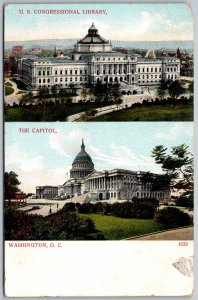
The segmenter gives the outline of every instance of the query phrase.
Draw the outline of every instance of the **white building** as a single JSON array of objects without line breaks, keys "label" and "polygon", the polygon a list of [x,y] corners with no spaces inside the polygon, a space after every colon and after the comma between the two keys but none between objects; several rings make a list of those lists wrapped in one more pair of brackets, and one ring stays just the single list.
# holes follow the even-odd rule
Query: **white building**
[{"label": "white building", "polygon": [[54,85],[65,88],[72,83],[78,86],[88,84],[86,83],[95,84],[98,80],[103,83],[116,82],[124,82],[129,84],[146,85],[154,85],[159,84],[161,80],[167,80],[169,79],[176,80],[180,79],[180,60],[175,57],[147,58],[141,58],[137,55],[130,55],[116,52],[112,50],[111,42],[101,37],[98,33],[98,31],[94,24],[92,24],[88,31],[87,35],[76,43],[74,50],[70,55],[70,59],[62,57],[33,58],[22,58],[19,63],[19,78],[32,90],[36,90],[42,87],[46,87],[50,88]]},{"label": "white building", "polygon": [[36,198],[39,199],[49,199],[54,198],[58,196],[58,187],[54,186],[37,186],[36,189]]},{"label": "white building", "polygon": [[135,197],[136,198],[155,198],[159,200],[164,199],[170,198],[170,188],[166,188],[159,190],[154,190],[152,183],[144,180],[144,175],[149,174],[153,180],[159,181],[160,175],[147,172],[124,170],[126,169],[115,169],[107,171],[98,171],[94,170],[94,165],[90,156],[85,150],[85,146],[83,140],[82,142],[81,149],[75,158],[70,171],[70,179],[66,181],[63,185],[59,187],[59,196],[70,198],[82,195],[87,193],[91,195],[92,200],[105,200],[109,199],[118,200],[130,200]]}]

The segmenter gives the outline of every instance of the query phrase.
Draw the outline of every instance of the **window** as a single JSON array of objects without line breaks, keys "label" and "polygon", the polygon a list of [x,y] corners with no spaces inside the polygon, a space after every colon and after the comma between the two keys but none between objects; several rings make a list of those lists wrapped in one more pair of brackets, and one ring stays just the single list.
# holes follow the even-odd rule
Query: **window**
[{"label": "window", "polygon": [[74,73],[73,72],[73,70],[70,70],[70,74]]},{"label": "window", "polygon": [[50,79],[48,77],[47,82],[50,83]]},{"label": "window", "polygon": [[82,74],[82,69],[80,69],[80,74]]},{"label": "window", "polygon": [[58,82],[58,78],[55,78],[55,82]]},{"label": "window", "polygon": [[85,77],[85,81],[87,81],[87,77]]},{"label": "window", "polygon": [[149,68],[147,68],[147,72],[149,72]]},{"label": "window", "polygon": [[77,77],[75,77],[75,81],[77,82]]},{"label": "window", "polygon": [[161,68],[159,68],[159,72],[161,72]]},{"label": "window", "polygon": [[151,72],[153,72],[153,68],[151,68]]},{"label": "window", "polygon": [[67,77],[66,76],[65,81],[67,81]]},{"label": "window", "polygon": [[80,77],[80,81],[82,81],[82,77]]},{"label": "window", "polygon": [[157,68],[155,68],[155,72],[157,72]]},{"label": "window", "polygon": [[85,74],[87,74],[87,69],[85,69]]},{"label": "window", "polygon": [[142,71],[143,72],[146,70],[143,68]]},{"label": "window", "polygon": [[47,74],[48,75],[50,75],[50,71],[48,69]]},{"label": "window", "polygon": [[39,83],[41,83],[41,79],[39,79]]},{"label": "window", "polygon": [[75,70],[75,74],[77,74],[77,70]]},{"label": "window", "polygon": [[62,82],[62,76],[60,79],[60,82]]},{"label": "window", "polygon": [[65,75],[67,75],[67,70],[65,70]]},{"label": "window", "polygon": [[61,71],[60,69],[60,75],[64,74],[63,73],[62,69]]},{"label": "window", "polygon": [[72,77],[70,77],[70,81],[72,81]]},{"label": "window", "polygon": [[55,75],[57,75],[57,70],[55,70]]},{"label": "window", "polygon": [[45,83],[45,79],[43,79],[43,83]]},{"label": "window", "polygon": [[39,70],[38,75],[41,76],[41,71],[40,72]]},{"label": "window", "polygon": [[45,71],[43,71],[43,75],[45,75]]}]

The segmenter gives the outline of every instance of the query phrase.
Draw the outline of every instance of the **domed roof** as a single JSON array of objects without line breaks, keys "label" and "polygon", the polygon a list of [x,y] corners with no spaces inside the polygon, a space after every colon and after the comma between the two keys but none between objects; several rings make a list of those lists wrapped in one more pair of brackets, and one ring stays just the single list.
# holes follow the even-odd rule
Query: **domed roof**
[{"label": "domed roof", "polygon": [[74,160],[73,164],[78,163],[83,163],[88,162],[92,164],[93,166],[93,164],[92,160],[90,156],[85,150],[85,147],[83,139],[82,141],[81,150],[77,155]]},{"label": "domed roof", "polygon": [[103,38],[98,34],[98,30],[95,26],[93,22],[90,28],[89,27],[88,33],[84,38],[78,41],[79,44],[105,44],[109,43],[109,41]]}]

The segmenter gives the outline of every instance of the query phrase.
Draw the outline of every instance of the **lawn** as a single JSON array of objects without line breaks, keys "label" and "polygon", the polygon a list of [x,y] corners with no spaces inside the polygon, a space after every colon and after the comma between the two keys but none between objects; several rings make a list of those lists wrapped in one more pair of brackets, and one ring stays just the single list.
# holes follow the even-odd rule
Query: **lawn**
[{"label": "lawn", "polygon": [[11,86],[5,85],[5,96],[11,95],[14,91],[14,90]]},{"label": "lawn", "polygon": [[173,105],[161,106],[156,106],[132,108],[126,109],[121,111],[117,111],[107,114],[96,117],[90,120],[93,121],[193,121],[193,108],[192,104],[186,105],[179,104],[174,106]]},{"label": "lawn", "polygon": [[78,112],[91,110],[99,106],[99,104],[97,103],[81,103],[77,104],[74,104],[66,106],[64,104],[50,105],[46,105],[45,112],[45,120],[43,117],[44,113],[43,112],[43,107],[38,105],[30,106],[28,105],[15,107],[17,106],[6,106],[5,115],[5,121],[66,121],[67,116],[78,113]]},{"label": "lawn", "polygon": [[131,237],[149,233],[165,229],[166,228],[162,225],[153,220],[147,219],[126,219],[112,216],[108,216],[100,214],[81,214],[81,216],[83,216],[91,218],[94,222],[97,230],[101,231],[104,235],[106,239],[111,240],[119,240]]}]

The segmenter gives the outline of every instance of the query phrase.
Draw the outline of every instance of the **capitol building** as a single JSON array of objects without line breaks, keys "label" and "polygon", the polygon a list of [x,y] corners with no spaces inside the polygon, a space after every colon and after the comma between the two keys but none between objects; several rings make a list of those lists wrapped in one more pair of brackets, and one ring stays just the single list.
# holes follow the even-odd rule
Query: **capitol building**
[{"label": "capitol building", "polygon": [[136,54],[129,55],[112,50],[112,45],[110,41],[100,36],[96,27],[93,23],[88,30],[87,36],[77,41],[73,50],[68,57],[54,55],[54,57],[47,57],[43,58],[33,57],[28,58],[22,57],[18,64],[19,74],[19,78],[27,85],[30,90],[38,90],[39,88],[46,87],[50,88],[55,85],[59,87],[65,88],[71,84],[74,84],[79,87],[88,84],[94,85],[96,82],[109,83],[118,83],[123,82],[131,85],[155,85],[159,84],[161,80],[180,80],[180,60],[175,57],[162,57],[158,58],[154,56],[142,58]]},{"label": "capitol building", "polygon": [[145,174],[149,174],[154,181],[159,179],[160,175],[141,171],[134,171],[123,169],[117,169],[101,171],[96,171],[94,168],[94,164],[90,155],[86,151],[84,141],[82,140],[80,151],[76,156],[72,164],[72,167],[70,171],[70,178],[62,185],[58,187],[42,186],[36,187],[36,198],[52,198],[59,197],[71,199],[72,197],[76,202],[81,201],[82,196],[87,197],[92,201],[109,200],[130,200],[134,197],[139,198],[155,198],[159,200],[170,198],[170,189],[154,190],[151,182],[145,182],[143,179]]}]

